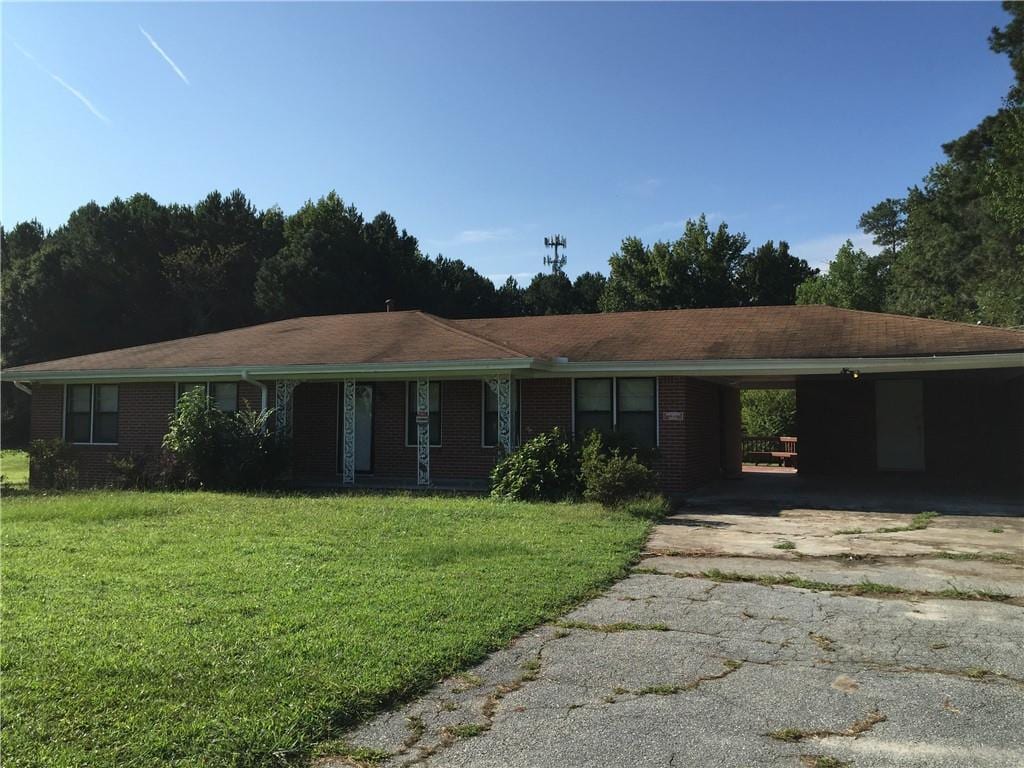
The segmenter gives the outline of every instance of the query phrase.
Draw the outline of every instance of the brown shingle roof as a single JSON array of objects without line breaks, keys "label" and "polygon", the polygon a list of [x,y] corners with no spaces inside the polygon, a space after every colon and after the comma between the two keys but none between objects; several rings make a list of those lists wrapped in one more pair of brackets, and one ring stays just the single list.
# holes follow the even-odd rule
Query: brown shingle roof
[{"label": "brown shingle roof", "polygon": [[45,362],[9,369],[10,373],[20,372],[240,367],[336,364],[357,364],[506,359],[525,357],[520,353],[451,325],[447,322],[421,311],[303,317],[180,339]]},{"label": "brown shingle roof", "polygon": [[792,359],[921,356],[1024,351],[1024,331],[814,305],[796,306],[697,309],[450,321],[454,325],[536,357],[563,356],[574,362],[605,361],[702,360],[735,359]]},{"label": "brown shingle roof", "polygon": [[906,357],[1024,351],[1024,331],[816,306],[727,308],[447,321],[419,311],[307,317],[8,369],[7,376],[45,372],[201,368],[235,368],[304,365],[346,365],[493,360],[566,357],[571,362],[600,362]]}]

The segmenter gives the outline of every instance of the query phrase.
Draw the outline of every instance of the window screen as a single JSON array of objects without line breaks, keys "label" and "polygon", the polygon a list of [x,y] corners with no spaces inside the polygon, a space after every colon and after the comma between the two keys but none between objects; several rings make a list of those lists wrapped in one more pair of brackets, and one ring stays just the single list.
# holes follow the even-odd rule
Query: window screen
[{"label": "window screen", "polygon": [[657,445],[656,398],[655,380],[651,378],[621,378],[616,380],[617,386],[616,404],[617,408],[616,429],[630,445],[642,448],[653,448]]},{"label": "window screen", "polygon": [[91,385],[68,385],[67,390],[66,427],[65,439],[69,442],[82,443],[91,442]]},{"label": "window screen", "polygon": [[596,429],[606,435],[611,433],[613,429],[612,398],[612,379],[580,379],[576,381],[575,402],[575,429],[577,438],[584,438],[591,430]]},{"label": "window screen", "polygon": [[118,389],[116,385],[95,385],[94,390],[93,443],[116,443],[118,439]]},{"label": "window screen", "polygon": [[209,395],[213,405],[219,410],[226,413],[234,413],[237,409],[237,383],[233,382],[214,382],[209,384]]}]

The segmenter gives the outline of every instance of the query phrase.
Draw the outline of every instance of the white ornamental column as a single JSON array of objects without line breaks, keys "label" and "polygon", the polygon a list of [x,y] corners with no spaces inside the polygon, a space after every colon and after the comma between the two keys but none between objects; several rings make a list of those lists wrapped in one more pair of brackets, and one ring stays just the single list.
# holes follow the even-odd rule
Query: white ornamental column
[{"label": "white ornamental column", "polygon": [[419,379],[416,383],[416,407],[417,447],[417,483],[421,486],[430,486],[430,425],[429,421],[430,413],[430,383],[428,379]]},{"label": "white ornamental column", "polygon": [[511,379],[508,374],[497,376],[489,381],[488,385],[495,394],[497,403],[497,441],[498,445],[506,455],[512,452],[513,447],[512,438],[512,400]]},{"label": "white ornamental column", "polygon": [[277,380],[275,387],[275,419],[277,435],[291,438],[293,426],[293,392],[299,381]]},{"label": "white ornamental column", "polygon": [[348,485],[355,484],[355,439],[356,435],[355,412],[355,380],[348,379],[343,382],[343,395],[342,399],[343,415],[342,423],[343,427],[343,483]]}]

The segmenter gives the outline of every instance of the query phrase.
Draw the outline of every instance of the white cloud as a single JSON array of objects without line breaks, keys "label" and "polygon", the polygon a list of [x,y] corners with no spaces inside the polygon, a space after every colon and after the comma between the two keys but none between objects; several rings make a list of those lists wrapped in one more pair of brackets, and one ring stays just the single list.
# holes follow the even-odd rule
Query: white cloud
[{"label": "white cloud", "polygon": [[93,104],[84,94],[77,90],[55,74],[51,73],[49,76],[79,100],[91,113],[104,122],[109,124],[110,120],[101,112]]},{"label": "white cloud", "polygon": [[452,242],[459,244],[472,244],[506,239],[513,233],[512,229],[508,228],[497,228],[495,229],[469,229],[459,232],[455,237]]},{"label": "white cloud", "polygon": [[851,240],[856,248],[862,249],[873,256],[881,250],[872,243],[872,236],[858,232],[853,233],[839,233],[827,235],[807,240],[791,243],[790,248],[792,254],[807,261],[810,266],[825,270],[840,248],[847,239]]},{"label": "white cloud", "polygon": [[145,37],[151,45],[173,70],[186,85],[190,85],[189,80],[178,66],[145,29],[140,25],[139,27],[140,31]]},{"label": "white cloud", "polygon": [[638,182],[634,182],[626,185],[626,190],[631,194],[643,196],[649,196],[655,193],[661,187],[663,183],[662,179],[655,177],[648,177]]},{"label": "white cloud", "polygon": [[104,114],[81,92],[72,86],[59,76],[45,68],[34,56],[15,41],[11,40],[11,42],[14,46],[25,58],[31,62],[42,72],[48,76],[82,103],[95,117],[108,124],[112,121]]}]

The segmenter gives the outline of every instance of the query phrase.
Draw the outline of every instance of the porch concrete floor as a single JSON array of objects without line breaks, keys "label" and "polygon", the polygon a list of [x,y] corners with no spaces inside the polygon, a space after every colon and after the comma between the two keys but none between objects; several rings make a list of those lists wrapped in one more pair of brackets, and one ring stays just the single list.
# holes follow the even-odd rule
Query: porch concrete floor
[{"label": "porch concrete floor", "polygon": [[[934,569],[955,566],[960,586],[1020,593],[1024,524],[1015,518],[937,517],[922,531],[836,535],[836,528],[876,529],[909,522],[909,515],[783,509],[775,514],[737,515],[724,500],[707,497],[714,509],[691,508],[656,528],[639,571],[556,622],[531,631],[465,674],[441,682],[425,696],[374,719],[348,734],[349,744],[388,753],[382,764],[503,768],[546,766],[916,766],[1018,766],[1024,764],[1024,655],[1024,612],[1019,603],[937,598],[917,592],[881,598],[686,576],[716,567],[753,575],[787,573],[839,585],[868,577],[914,590],[931,591],[951,574]],[[934,555],[941,552],[1007,553],[1012,560],[943,560]],[[771,546],[783,538],[794,542],[802,556]],[[320,759],[321,767],[354,764],[341,756]]]}]

